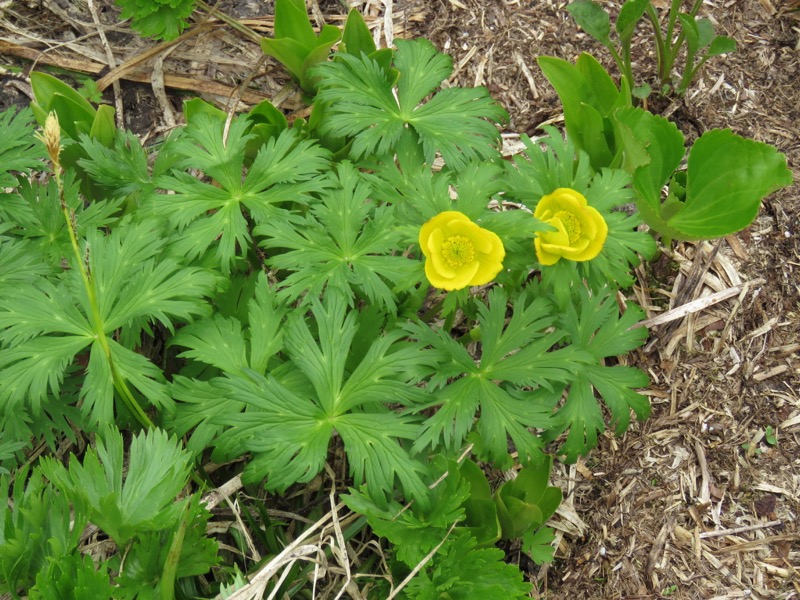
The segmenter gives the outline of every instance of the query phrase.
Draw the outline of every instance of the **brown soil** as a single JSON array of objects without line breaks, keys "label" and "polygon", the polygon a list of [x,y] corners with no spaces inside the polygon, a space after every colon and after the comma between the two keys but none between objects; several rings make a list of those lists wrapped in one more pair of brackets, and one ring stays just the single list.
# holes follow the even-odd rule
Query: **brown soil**
[{"label": "brown soil", "polygon": [[[652,341],[629,360],[650,373],[653,417],[621,438],[605,435],[598,448],[576,466],[558,465],[556,479],[567,497],[553,522],[559,541],[555,562],[543,568],[523,564],[544,598],[604,599],[713,598],[787,599],[800,596],[800,533],[797,526],[800,499],[800,202],[795,186],[768,197],[755,224],[718,244],[680,244],[661,262],[640,270],[640,285],[629,294],[653,316],[712,293],[729,291],[728,299],[669,323],[651,327]],[[138,39],[115,20],[119,10],[108,0],[89,0],[88,6],[63,0],[32,0],[0,5],[0,52],[7,66],[0,90],[0,107],[29,102],[31,92],[25,77],[34,62],[105,77],[106,100],[121,106],[125,125],[145,137],[158,136],[180,121],[180,98],[200,92],[224,106],[271,97],[289,111],[300,107],[299,99],[276,63],[263,59],[258,45],[213,19],[208,30],[195,25],[180,44],[167,47]],[[351,0],[368,18],[380,38],[425,36],[453,56],[456,68],[450,84],[486,85],[512,116],[507,132],[536,135],[543,124],[562,120],[558,98],[534,62],[538,54],[573,59],[582,51],[591,51],[614,72],[606,52],[575,26],[560,0]],[[779,147],[797,176],[800,163],[799,23],[788,0],[706,0],[700,13],[714,20],[717,30],[738,40],[738,52],[711,60],[683,99],[663,106],[690,138],[717,126]],[[272,2],[225,0],[219,6],[262,35],[270,35]],[[635,48],[636,72],[652,78],[652,54],[643,26]],[[333,23],[347,11],[342,2],[311,2],[316,13]]]}]

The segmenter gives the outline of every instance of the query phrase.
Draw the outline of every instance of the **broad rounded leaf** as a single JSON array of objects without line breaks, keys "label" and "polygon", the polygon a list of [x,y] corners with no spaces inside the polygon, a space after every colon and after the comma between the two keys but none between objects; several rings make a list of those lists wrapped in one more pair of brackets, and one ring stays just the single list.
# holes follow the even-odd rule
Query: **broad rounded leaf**
[{"label": "broad rounded leaf", "polygon": [[590,0],[577,0],[566,7],[578,26],[585,30],[588,34],[604,45],[610,45],[610,21],[608,13],[598,4]]},{"label": "broad rounded leaf", "polygon": [[615,25],[616,30],[622,40],[630,40],[636,25],[643,15],[651,0],[627,0],[620,10],[619,16]]},{"label": "broad rounded leaf", "polygon": [[737,45],[734,39],[726,36],[717,36],[711,41],[707,55],[712,56],[735,52],[737,49]]},{"label": "broad rounded leaf", "polygon": [[747,226],[754,220],[762,199],[767,195],[792,183],[792,175],[786,165],[786,158],[772,146],[740,137],[726,129],[708,131],[696,141],[689,155],[685,208],[668,221],[669,225],[683,234],[683,239],[700,239],[721,237],[740,230]]}]

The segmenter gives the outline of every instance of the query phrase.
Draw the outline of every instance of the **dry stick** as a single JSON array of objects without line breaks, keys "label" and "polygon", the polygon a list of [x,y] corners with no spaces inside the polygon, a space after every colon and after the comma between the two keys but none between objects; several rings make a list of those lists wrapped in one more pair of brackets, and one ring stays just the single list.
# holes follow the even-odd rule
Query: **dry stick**
[{"label": "dry stick", "polygon": [[[151,74],[151,86],[156,100],[160,107],[163,114],[166,126],[170,129],[174,128],[177,122],[174,112],[167,97],[165,88],[163,63],[167,55],[176,48],[173,46],[155,57]],[[115,82],[115,86],[118,86],[118,82]]]},{"label": "dry stick", "polygon": [[629,328],[632,329],[639,327],[651,327],[673,321],[703,310],[711,306],[734,296],[738,295],[748,286],[756,285],[766,283],[762,277],[742,285],[732,287],[700,298],[669,310],[656,316],[637,323]]},{"label": "dry stick", "polygon": [[126,77],[133,69],[157,56],[167,49],[177,45],[211,28],[211,25],[207,23],[201,23],[173,40],[162,42],[153,47],[148,49],[126,61],[120,65],[114,68],[108,73],[97,81],[97,87],[101,92],[110,85],[121,78]]},{"label": "dry stick", "polygon": [[783,521],[779,520],[776,520],[748,526],[742,526],[734,528],[700,533],[699,537],[702,539],[714,537],[733,535],[741,533],[763,529],[783,525]]},{"label": "dry stick", "polygon": [[[300,558],[312,553],[311,548],[316,552],[317,546],[302,545],[301,543],[329,521],[332,517],[331,513],[328,513],[306,530],[295,540],[256,573],[245,587],[239,590],[232,595],[228,597],[228,600],[242,600],[248,597],[248,589],[265,583],[288,561]],[[344,507],[344,503],[338,503],[333,510],[339,510]],[[217,596],[215,600],[221,600],[221,596]]]},{"label": "dry stick", "polygon": [[213,509],[221,503],[223,499],[228,497],[242,488],[243,486],[241,475],[237,475],[226,483],[205,495],[200,502],[204,503],[209,511]]},{"label": "dry stick", "polygon": [[[109,70],[116,68],[116,60],[107,39],[101,23],[94,5],[94,0],[87,0],[88,6],[94,22],[96,26],[99,39],[107,57]],[[120,85],[118,81],[113,81],[113,90],[116,112],[116,121],[117,127],[121,130],[125,130],[125,124],[123,114],[123,105]]]},{"label": "dry stick", "polygon": [[[721,238],[714,247],[708,257],[703,261],[700,256],[702,248],[698,248],[685,283],[676,293],[673,300],[675,306],[679,306],[683,304],[690,298],[694,297],[695,293],[701,288],[704,278],[716,256],[723,240]],[[659,340],[667,340],[671,337],[679,323],[672,323],[663,330],[659,332],[659,336],[654,338],[647,346],[646,351],[650,351]]]},{"label": "dry stick", "polygon": [[699,440],[694,440],[694,448],[697,455],[699,465],[700,465],[702,481],[701,488],[701,492],[699,497],[700,502],[704,504],[710,502],[710,492],[711,478],[704,449]]},{"label": "dry stick", "polygon": [[[78,60],[64,56],[53,57],[38,50],[0,39],[0,54],[10,55],[80,73],[97,75],[107,68],[105,64],[89,60]],[[230,97],[237,87],[215,81],[206,80],[171,74],[165,74],[164,78],[166,87],[191,91],[225,97]],[[127,72],[116,73],[125,65],[115,68],[114,78],[127,80],[146,84],[150,84],[150,77],[147,73]],[[246,90],[241,98],[246,102],[256,104],[261,101],[270,99],[268,95],[252,90]],[[152,48],[145,53],[149,55],[145,59],[150,58],[154,53]],[[111,84],[111,80],[106,80],[105,87]],[[98,81],[98,89],[102,91],[99,84],[104,78]],[[113,75],[109,73],[106,77]]]}]

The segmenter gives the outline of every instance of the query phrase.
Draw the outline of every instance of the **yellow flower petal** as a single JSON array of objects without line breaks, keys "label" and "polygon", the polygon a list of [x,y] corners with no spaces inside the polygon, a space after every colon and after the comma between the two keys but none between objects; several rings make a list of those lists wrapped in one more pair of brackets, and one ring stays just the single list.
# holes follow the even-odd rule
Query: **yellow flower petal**
[{"label": "yellow flower petal", "polygon": [[566,188],[559,188],[552,193],[542,197],[533,213],[536,218],[554,227],[556,231],[537,232],[534,244],[537,256],[541,265],[553,265],[561,258],[577,261],[585,261],[593,259],[600,253],[607,237],[608,227],[601,214],[594,208],[588,205],[586,198],[577,191]]},{"label": "yellow flower petal", "polygon": [[445,211],[434,217],[422,226],[419,236],[420,246],[426,258],[425,265],[426,277],[433,286],[450,291],[464,288],[470,285],[480,285],[490,282],[502,269],[502,261],[506,255],[501,240],[496,234],[482,228],[473,222],[464,214],[457,211]]}]

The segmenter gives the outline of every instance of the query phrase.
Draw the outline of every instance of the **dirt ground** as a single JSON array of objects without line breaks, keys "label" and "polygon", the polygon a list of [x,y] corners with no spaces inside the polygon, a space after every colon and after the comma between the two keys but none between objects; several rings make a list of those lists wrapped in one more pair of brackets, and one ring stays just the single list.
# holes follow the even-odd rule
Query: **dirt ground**
[{"label": "dirt ground", "polygon": [[[756,222],[745,231],[713,244],[680,244],[660,262],[640,269],[638,286],[628,294],[652,317],[716,292],[727,298],[702,310],[651,328],[652,341],[628,360],[650,373],[653,416],[621,438],[605,435],[598,448],[577,465],[557,465],[556,483],[565,490],[565,501],[552,523],[559,533],[556,560],[544,568],[521,562],[545,599],[732,598],[777,599],[800,598],[800,445],[800,199],[795,185],[767,198]],[[105,100],[116,104],[126,126],[149,139],[180,123],[180,100],[198,92],[224,106],[270,98],[289,112],[301,106],[279,66],[262,56],[258,44],[199,10],[199,22],[174,46],[139,40],[117,21],[118,9],[108,0],[0,1],[0,108],[30,102],[30,89],[25,76],[35,62],[101,79]],[[511,143],[521,132],[536,136],[542,124],[563,122],[559,101],[534,62],[540,54],[572,59],[589,50],[613,69],[606,52],[575,26],[560,0],[349,0],[365,14],[383,44],[400,37],[425,36],[454,57],[456,68],[450,84],[486,85],[511,115],[506,136]],[[738,52],[710,60],[684,99],[659,106],[691,139],[711,128],[727,127],[739,134],[776,145],[786,155],[797,180],[800,169],[800,22],[795,3],[779,0],[705,0],[700,14],[712,18],[718,31],[736,39]],[[218,6],[261,35],[271,34],[273,3],[256,0],[225,0]],[[635,70],[646,79],[655,73],[646,27],[640,27],[634,52]],[[331,0],[310,3],[316,17],[340,23],[348,3]],[[511,547],[508,560],[522,560]],[[618,10],[620,0],[602,3]]]}]

